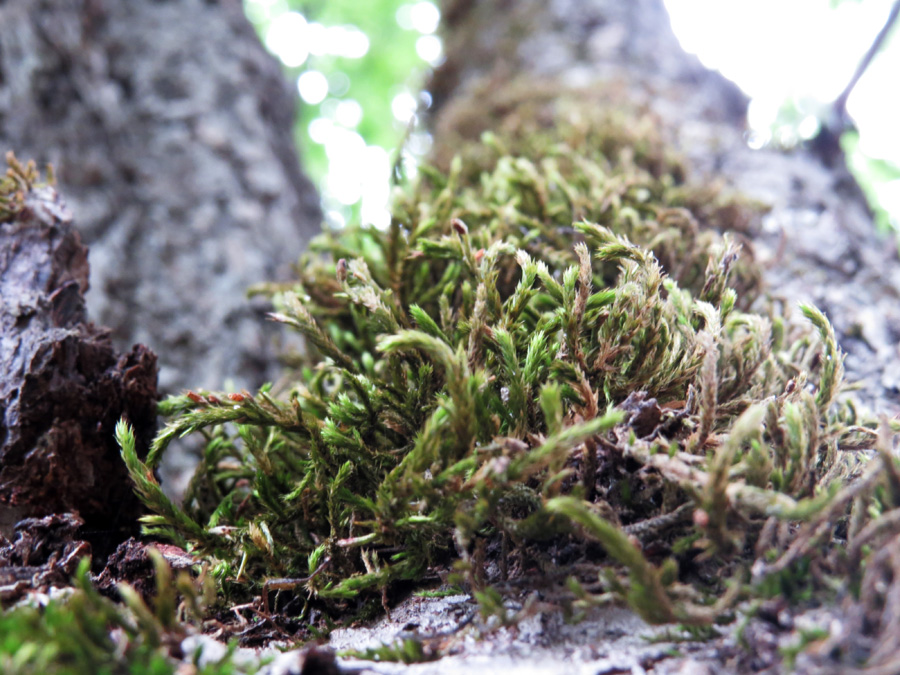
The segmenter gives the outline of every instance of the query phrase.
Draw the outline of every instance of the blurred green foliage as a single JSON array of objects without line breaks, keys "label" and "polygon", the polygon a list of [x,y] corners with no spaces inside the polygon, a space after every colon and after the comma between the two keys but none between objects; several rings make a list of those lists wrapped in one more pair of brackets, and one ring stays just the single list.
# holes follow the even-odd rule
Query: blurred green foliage
[{"label": "blurred green foliage", "polygon": [[[305,12],[308,18],[326,25],[339,25],[351,21],[366,33],[370,41],[368,58],[353,59],[330,56],[311,56],[305,65],[331,75],[342,72],[349,79],[346,92],[340,95],[332,94],[335,99],[354,99],[362,106],[363,116],[357,130],[367,143],[391,149],[397,146],[404,131],[395,125],[391,110],[391,99],[406,87],[415,90],[419,87],[423,63],[416,54],[415,43],[418,33],[400,28],[395,17],[397,9],[405,3],[401,0],[372,0],[365,2],[354,0],[322,0],[312,3],[294,2],[295,8]],[[326,169],[324,150],[320,145],[313,146],[305,132],[310,121],[323,115],[323,104],[316,106],[302,106],[298,127],[298,141],[305,150],[315,176]]]},{"label": "blurred green foliage", "polygon": [[841,137],[841,145],[847,158],[848,167],[862,189],[872,210],[876,224],[881,232],[887,232],[892,229],[897,230],[900,225],[900,214],[892,214],[885,203],[878,188],[894,181],[900,181],[900,162],[870,156],[859,150],[859,132],[852,130],[844,133]]},{"label": "blurred green foliage", "polygon": [[[359,134],[367,146],[378,146],[395,154],[405,135],[405,125],[394,118],[391,105],[396,94],[408,92],[416,96],[429,66],[416,52],[416,41],[422,34],[414,29],[403,29],[398,22],[397,13],[404,5],[411,6],[417,3],[401,0],[311,0],[245,0],[245,10],[264,41],[274,21],[288,11],[301,13],[310,26],[331,28],[342,27],[358,29],[368,37],[369,45],[366,55],[356,58],[322,51],[313,47],[308,57],[299,67],[286,67],[287,76],[294,82],[305,72],[318,71],[327,77],[329,84],[328,96],[318,103],[300,103],[295,137],[302,154],[305,169],[321,190],[329,171],[329,158],[325,144],[312,140],[309,131],[311,122],[318,119],[327,119],[342,127]],[[335,112],[341,102],[358,103],[363,113],[357,125],[342,124],[335,119]],[[351,209],[344,209],[344,216],[359,216],[359,202]],[[339,204],[329,203],[328,194],[324,194],[327,208],[340,208]]]}]

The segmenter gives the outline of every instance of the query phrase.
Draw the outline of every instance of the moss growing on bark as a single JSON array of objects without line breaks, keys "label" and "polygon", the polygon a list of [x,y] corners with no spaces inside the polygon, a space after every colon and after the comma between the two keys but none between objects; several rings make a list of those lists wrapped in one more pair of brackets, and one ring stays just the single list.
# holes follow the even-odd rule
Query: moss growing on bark
[{"label": "moss growing on bark", "polygon": [[[798,316],[748,311],[762,306],[759,271],[737,242],[755,215],[751,206],[712,187],[693,185],[645,113],[602,113],[587,94],[511,88],[457,117],[453,160],[442,145],[416,185],[397,193],[389,230],[355,227],[321,235],[298,267],[297,284],[270,288],[279,310],[271,316],[304,334],[309,348],[290,385],[278,392],[186,393],[162,404],[170,419],[144,464],[135,456],[127,429],[121,428],[122,449],[139,493],[156,514],[144,519],[147,533],[166,536],[212,561],[226,595],[235,600],[293,589],[296,613],[322,608],[333,619],[354,615],[363,601],[388,604],[392,587],[435,579],[451,565],[489,613],[508,621],[502,592],[538,580],[553,582],[547,595],[576,614],[593,605],[621,598],[649,621],[707,625],[729,619],[736,603],[761,596],[780,584],[824,593],[839,574],[858,580],[869,545],[895,528],[886,517],[900,495],[886,429],[879,458],[867,464],[860,450],[874,446],[876,431],[858,421],[852,406],[838,403],[843,358],[824,314],[805,305]],[[167,500],[152,475],[172,439],[202,433],[206,446],[183,507]]]}]

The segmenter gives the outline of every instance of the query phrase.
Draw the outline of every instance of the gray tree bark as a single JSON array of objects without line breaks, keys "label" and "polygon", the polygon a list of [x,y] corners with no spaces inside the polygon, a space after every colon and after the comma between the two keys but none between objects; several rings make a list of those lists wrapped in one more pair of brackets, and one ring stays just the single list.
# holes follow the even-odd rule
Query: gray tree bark
[{"label": "gray tree bark", "polygon": [[141,341],[160,355],[160,389],[219,388],[231,377],[238,386],[253,387],[276,374],[273,329],[265,329],[260,308],[245,300],[248,285],[284,277],[319,223],[318,200],[297,159],[291,134],[295,101],[277,63],[262,49],[237,0],[206,1],[0,0],[0,150],[14,149],[20,158],[52,163],[91,253],[91,292],[87,295],[90,317],[111,329],[120,349]]}]

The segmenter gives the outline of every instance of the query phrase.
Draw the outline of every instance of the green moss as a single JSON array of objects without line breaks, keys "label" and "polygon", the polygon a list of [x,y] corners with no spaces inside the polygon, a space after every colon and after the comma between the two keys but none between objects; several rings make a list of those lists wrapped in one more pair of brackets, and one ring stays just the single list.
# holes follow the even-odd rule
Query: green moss
[{"label": "green moss", "polygon": [[[198,675],[232,675],[255,672],[260,664],[248,663],[240,667],[233,661],[233,645],[221,659],[200,665],[200,654],[182,654],[180,644],[191,629],[188,622],[198,616],[176,618],[175,593],[170,570],[159,555],[155,555],[158,592],[151,605],[146,604],[130,587],[123,585],[119,588],[125,605],[119,605],[99,595],[90,583],[87,558],[82,561],[70,592],[39,605],[27,601],[0,613],[0,671],[10,675],[61,675],[129,673],[135,675],[173,675],[187,667]],[[177,585],[186,598],[188,606],[198,607],[198,595],[185,576]]]},{"label": "green moss", "polygon": [[41,183],[39,173],[33,160],[24,165],[17,160],[13,152],[9,151],[6,155],[6,160],[8,167],[5,175],[0,176],[0,223],[9,221],[25,207],[25,197],[34,186],[40,187],[45,184],[54,184],[55,180],[51,168],[48,166],[46,183]]},{"label": "green moss", "polygon": [[427,648],[418,640],[407,638],[392,644],[386,644],[376,648],[368,648],[364,650],[349,650],[339,654],[344,657],[381,662],[394,662],[408,664],[428,662],[439,659],[441,655],[439,651]]},{"label": "green moss", "polygon": [[[801,308],[806,318],[748,310],[760,296],[760,272],[735,243],[756,213],[745,201],[714,188],[693,186],[646,113],[603,113],[591,95],[538,88],[529,95],[515,86],[472,104],[443,134],[457,154],[446,162],[444,144],[419,182],[397,194],[389,230],[354,227],[321,235],[298,267],[297,284],[259,289],[275,294],[275,318],[304,334],[309,350],[283,392],[189,393],[162,404],[170,419],[143,465],[135,455],[126,427],[119,430],[125,457],[139,493],[156,514],[145,519],[149,533],[169,536],[215,562],[224,592],[235,601],[293,587],[303,603],[336,618],[351,616],[359,599],[388,599],[389,589],[453,564],[489,614],[505,610],[497,585],[527,569],[538,571],[577,612],[616,596],[651,621],[706,626],[731,617],[730,610],[773,574],[786,583],[795,561],[815,556],[826,573],[812,586],[826,587],[828,574],[857,574],[832,545],[854,502],[872,494],[888,454],[866,467],[856,450],[873,446],[876,433],[836,399],[842,376],[840,351],[826,317],[812,307]],[[207,446],[182,508],[165,499],[152,473],[171,440],[202,433]],[[780,522],[795,529],[791,541],[775,536]],[[865,472],[850,488],[842,483]]]}]

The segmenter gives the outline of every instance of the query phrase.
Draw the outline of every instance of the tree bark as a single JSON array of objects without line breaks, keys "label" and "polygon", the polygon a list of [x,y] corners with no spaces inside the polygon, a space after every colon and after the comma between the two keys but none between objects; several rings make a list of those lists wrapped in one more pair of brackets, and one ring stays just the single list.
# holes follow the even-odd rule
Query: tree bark
[{"label": "tree bark", "polygon": [[0,3],[0,150],[14,149],[19,157],[52,163],[91,252],[90,316],[112,329],[113,338],[122,349],[141,341],[161,355],[160,388],[220,387],[231,377],[238,386],[254,386],[276,374],[272,329],[264,330],[260,308],[246,301],[246,288],[254,283],[285,277],[319,222],[318,200],[296,157],[291,130],[294,118],[294,101],[277,63],[264,52],[238,1],[170,0],[163,2],[105,2],[101,0],[9,0]]},{"label": "tree bark", "polygon": [[876,233],[866,201],[843,161],[831,162],[805,147],[788,153],[772,149],[753,151],[745,143],[747,98],[728,79],[703,67],[697,58],[682,51],[661,0],[618,2],[611,0],[483,0],[452,0],[443,7],[446,60],[429,85],[434,101],[432,122],[436,143],[453,146],[459,114],[475,92],[494,89],[511,80],[547,80],[575,87],[608,88],[637,106],[653,111],[670,139],[691,161],[694,180],[723,181],[770,209],[751,234],[755,256],[765,267],[769,293],[791,305],[803,300],[821,307],[835,325],[846,359],[848,379],[861,382],[858,398],[877,410],[894,413],[900,410],[900,270],[895,243]]}]

